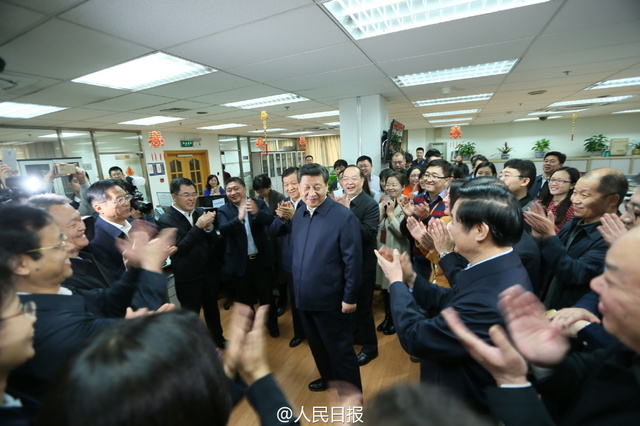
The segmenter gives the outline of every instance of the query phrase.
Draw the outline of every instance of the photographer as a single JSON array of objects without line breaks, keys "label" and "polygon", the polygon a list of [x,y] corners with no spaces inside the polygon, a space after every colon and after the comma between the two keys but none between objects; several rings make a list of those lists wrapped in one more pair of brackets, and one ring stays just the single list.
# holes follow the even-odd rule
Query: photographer
[{"label": "photographer", "polygon": [[[79,212],[83,216],[90,216],[95,213],[93,209],[87,201],[86,196],[86,192],[90,185],[88,181],[88,176],[85,170],[73,164],[61,163],[54,163],[48,173],[43,176],[42,190],[47,193],[54,193],[53,179],[65,177],[69,180],[69,184],[74,191],[73,205]],[[74,183],[77,182],[77,187]]]},{"label": "photographer", "polygon": [[137,176],[125,176],[123,170],[118,166],[114,166],[109,169],[109,177],[112,179],[117,179],[121,181],[123,189],[132,196],[130,201],[131,207],[131,217],[135,219],[140,219],[156,224],[153,212],[153,205],[144,201],[144,197],[141,192],[137,190],[137,185],[144,185],[146,181],[144,178]]}]

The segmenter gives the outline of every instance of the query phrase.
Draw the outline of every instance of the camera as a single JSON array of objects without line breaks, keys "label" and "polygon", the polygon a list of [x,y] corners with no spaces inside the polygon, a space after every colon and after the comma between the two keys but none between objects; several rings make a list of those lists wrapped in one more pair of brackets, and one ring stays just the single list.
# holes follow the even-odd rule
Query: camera
[{"label": "camera", "polygon": [[144,196],[139,192],[137,191],[131,195],[134,195],[130,202],[132,208],[136,210],[145,215],[149,214],[153,211],[153,207],[152,203],[144,201]]}]

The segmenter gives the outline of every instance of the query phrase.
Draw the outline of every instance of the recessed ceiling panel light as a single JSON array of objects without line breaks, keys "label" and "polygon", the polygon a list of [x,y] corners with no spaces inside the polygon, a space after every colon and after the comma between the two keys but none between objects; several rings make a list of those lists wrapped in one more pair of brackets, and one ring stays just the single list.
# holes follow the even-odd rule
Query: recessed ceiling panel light
[{"label": "recessed ceiling panel light", "polygon": [[282,136],[286,136],[301,135],[314,133],[310,131],[299,131],[299,132],[281,133]]},{"label": "recessed ceiling panel light", "polygon": [[554,111],[539,111],[530,113],[527,115],[540,115],[557,114],[561,113],[562,114],[571,113],[575,113],[585,111],[588,109],[586,108],[583,109],[567,110],[558,111],[560,110]]},{"label": "recessed ceiling panel light", "polygon": [[624,100],[632,97],[635,95],[624,95],[626,96],[609,97],[595,98],[589,99],[577,100],[558,102],[552,104],[547,107],[569,106],[571,105],[594,104],[609,103]]},{"label": "recessed ceiling panel light", "polygon": [[119,124],[130,125],[152,125],[170,122],[184,120],[184,118],[175,117],[161,116],[154,116],[150,117],[124,122],[117,123]]},{"label": "recessed ceiling panel light", "polygon": [[221,106],[245,109],[262,108],[264,107],[288,103],[292,103],[306,101],[309,99],[290,93],[283,94],[235,102],[224,104]]},{"label": "recessed ceiling panel light", "polygon": [[[269,128],[265,130],[268,132],[278,132],[288,130],[285,128]],[[254,130],[252,131],[247,132],[249,133],[262,133],[265,131],[263,130]]]},{"label": "recessed ceiling panel light", "polygon": [[532,117],[530,118],[522,118],[513,120],[514,122],[525,121],[539,121],[539,118]]},{"label": "recessed ceiling panel light", "polygon": [[332,111],[328,111],[313,113],[303,114],[291,116],[288,116],[288,118],[301,119],[308,119],[326,117],[339,115],[339,110],[336,110]]},{"label": "recessed ceiling panel light", "polygon": [[160,52],[152,54],[118,65],[74,79],[73,82],[134,91],[142,90],[215,72],[216,69],[202,65]]},{"label": "recessed ceiling panel light", "polygon": [[338,126],[340,125],[340,121],[335,121],[337,122],[322,123],[329,126]]},{"label": "recessed ceiling panel light", "polygon": [[241,127],[248,126],[247,124],[233,123],[230,123],[226,124],[217,125],[202,127],[198,127],[198,129],[216,130],[232,128],[236,128]]},{"label": "recessed ceiling panel light", "polygon": [[[83,136],[88,136],[88,133],[70,132],[62,132],[60,137],[67,138]],[[57,138],[59,134],[55,133],[39,136],[39,138]]]},{"label": "recessed ceiling panel light", "polygon": [[435,83],[496,75],[505,74],[511,71],[518,59],[495,62],[475,65],[470,66],[419,73],[401,76],[389,77],[400,87],[405,87]]},{"label": "recessed ceiling panel light", "polygon": [[438,128],[443,127],[462,126],[465,126],[470,124],[468,122],[466,123],[457,123],[439,124],[432,127],[434,127]]},{"label": "recessed ceiling panel light", "polygon": [[456,103],[468,102],[483,101],[488,100],[492,97],[493,93],[487,93],[485,94],[481,94],[464,96],[433,99],[417,101],[413,102],[413,105],[417,107],[445,104]]},{"label": "recessed ceiling panel light", "polygon": [[27,119],[63,110],[68,109],[65,107],[61,107],[45,105],[9,102],[0,102],[0,117]]},{"label": "recessed ceiling panel light", "polygon": [[327,10],[346,31],[356,40],[446,22],[545,2],[550,0],[520,0],[486,1],[468,0],[446,1],[406,0],[384,0],[380,1],[362,0],[333,0],[322,4]]},{"label": "recessed ceiling panel light", "polygon": [[634,110],[627,110],[614,112],[611,114],[617,114],[634,113],[639,113],[640,111],[640,109],[636,109]]},{"label": "recessed ceiling panel light", "polygon": [[318,134],[310,136],[311,137],[320,137],[333,136],[337,136],[334,134]]},{"label": "recessed ceiling panel light", "polygon": [[421,114],[425,117],[435,117],[439,116],[456,115],[460,115],[473,114],[477,113],[481,110],[479,109],[471,109],[467,110],[448,111],[438,112]]},{"label": "recessed ceiling panel light", "polygon": [[632,86],[636,85],[640,85],[640,77],[633,77],[631,78],[626,78],[610,80],[602,81],[595,84],[585,89],[586,90],[601,89],[623,87]]},{"label": "recessed ceiling panel light", "polygon": [[473,117],[464,117],[460,118],[451,118],[446,119],[434,120],[429,120],[429,123],[444,123],[451,122],[452,119],[454,120],[463,121],[469,121],[473,119]]}]

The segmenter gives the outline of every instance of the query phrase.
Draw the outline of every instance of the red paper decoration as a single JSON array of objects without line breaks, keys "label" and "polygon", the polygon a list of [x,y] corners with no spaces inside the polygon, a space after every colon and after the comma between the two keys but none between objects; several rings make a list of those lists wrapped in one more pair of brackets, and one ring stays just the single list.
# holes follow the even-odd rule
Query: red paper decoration
[{"label": "red paper decoration", "polygon": [[299,150],[302,151],[306,151],[306,138],[303,136],[302,135],[299,139]]},{"label": "red paper decoration", "polygon": [[450,138],[456,139],[461,137],[462,133],[460,129],[460,126],[452,126],[450,132]]},{"label": "red paper decoration", "polygon": [[149,133],[149,146],[152,147],[156,148],[163,147],[164,145],[164,141],[162,138],[161,132],[159,131],[152,131],[150,132]]},{"label": "red paper decoration", "polygon": [[263,138],[262,137],[258,137],[256,143],[256,148],[260,149],[258,150],[263,150],[266,148],[266,144]]}]

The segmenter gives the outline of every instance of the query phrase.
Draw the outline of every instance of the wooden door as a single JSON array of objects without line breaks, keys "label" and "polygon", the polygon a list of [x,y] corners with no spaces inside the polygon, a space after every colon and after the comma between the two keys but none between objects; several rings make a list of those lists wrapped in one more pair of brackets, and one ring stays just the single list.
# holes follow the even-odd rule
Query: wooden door
[{"label": "wooden door", "polygon": [[197,193],[202,194],[206,184],[206,179],[209,173],[209,164],[207,151],[165,151],[165,159],[169,183],[175,179],[183,177],[190,179],[194,182]]}]

